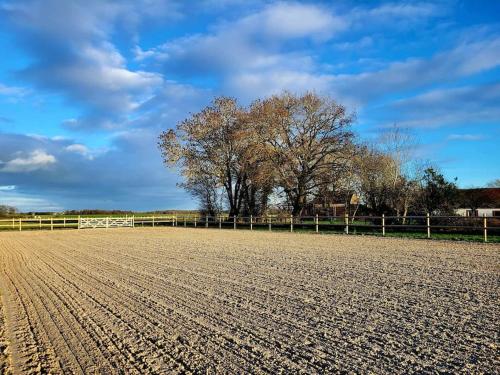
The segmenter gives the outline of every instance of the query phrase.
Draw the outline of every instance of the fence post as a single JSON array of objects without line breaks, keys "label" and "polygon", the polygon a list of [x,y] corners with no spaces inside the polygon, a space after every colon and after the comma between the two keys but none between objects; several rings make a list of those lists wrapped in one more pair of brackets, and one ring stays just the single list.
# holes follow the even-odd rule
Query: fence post
[{"label": "fence post", "polygon": [[81,215],[78,215],[78,231],[80,229],[81,223]]},{"label": "fence post", "polygon": [[132,218],[132,227],[135,228],[135,215],[133,215]]},{"label": "fence post", "polygon": [[109,217],[106,217],[106,229],[110,228],[109,227]]},{"label": "fence post", "polygon": [[53,220],[52,216],[50,220],[51,230],[53,230]]},{"label": "fence post", "polygon": [[319,221],[318,214],[316,214],[315,217],[315,229],[316,233],[319,233]]},{"label": "fence post", "polygon": [[40,216],[39,221],[39,229],[43,228],[42,227],[42,220]]},{"label": "fence post", "polygon": [[22,231],[22,220],[23,219],[19,218],[19,231]]},{"label": "fence post", "polygon": [[253,230],[253,215],[250,215],[250,230]]},{"label": "fence post", "polygon": [[427,238],[430,238],[431,236],[430,218],[430,214],[428,212],[426,215],[427,234]]},{"label": "fence post", "polygon": [[483,214],[483,222],[484,238],[484,242],[487,242],[487,219],[486,214]]},{"label": "fence post", "polygon": [[155,217],[153,214],[152,221],[152,227],[155,227]]},{"label": "fence post", "polygon": [[218,220],[219,226],[218,224],[219,228],[220,230],[222,226],[221,227],[222,222],[222,218],[221,215],[219,215]]},{"label": "fence post", "polygon": [[66,225],[66,219],[64,216],[63,221],[63,226],[65,229]]},{"label": "fence post", "polygon": [[208,215],[206,215],[205,220],[205,228],[208,228]]},{"label": "fence post", "polygon": [[291,213],[290,218],[290,232],[293,232],[293,216]]},{"label": "fence post", "polygon": [[272,231],[272,219],[268,216],[267,216],[269,231]]},{"label": "fence post", "polygon": [[194,221],[194,226],[196,229],[197,225],[197,216],[195,216]]},{"label": "fence post", "polygon": [[236,223],[236,216],[237,215],[233,216],[233,229],[236,229],[237,224]]},{"label": "fence post", "polygon": [[345,216],[345,233],[348,234],[349,234],[349,219],[347,211],[344,216]]},{"label": "fence post", "polygon": [[173,216],[172,226],[175,227],[176,225],[175,226],[176,220],[176,216]]},{"label": "fence post", "polygon": [[188,226],[187,225],[186,222],[186,218],[184,215],[184,227]]},{"label": "fence post", "polygon": [[385,236],[385,216],[386,215],[382,214],[382,235]]},{"label": "fence post", "polygon": [[12,227],[14,230],[15,226],[15,220],[16,219],[12,218]]}]

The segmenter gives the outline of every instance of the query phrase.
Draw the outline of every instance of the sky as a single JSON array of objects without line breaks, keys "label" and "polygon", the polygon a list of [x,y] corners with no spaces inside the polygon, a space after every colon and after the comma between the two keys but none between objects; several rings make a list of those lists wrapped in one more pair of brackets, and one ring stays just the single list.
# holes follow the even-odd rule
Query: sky
[{"label": "sky", "polygon": [[197,203],[175,185],[181,181],[176,170],[164,167],[157,145],[158,134],[207,105],[217,95],[235,96],[242,104],[286,90],[299,94],[309,90],[333,98],[358,115],[353,129],[363,140],[371,140],[393,124],[410,128],[419,143],[417,156],[434,164],[450,179],[457,177],[459,187],[482,186],[500,176],[500,1],[308,1],[201,0],[197,1],[153,0],[98,1],[94,0],[0,0],[0,204],[12,205],[23,211],[54,211],[90,208],[135,210],[194,209]]}]

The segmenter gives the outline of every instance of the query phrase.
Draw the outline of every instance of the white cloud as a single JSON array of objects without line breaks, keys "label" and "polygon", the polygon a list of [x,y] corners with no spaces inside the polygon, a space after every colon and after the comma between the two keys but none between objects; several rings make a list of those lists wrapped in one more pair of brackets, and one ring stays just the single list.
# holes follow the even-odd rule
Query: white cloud
[{"label": "white cloud", "polygon": [[230,26],[240,28],[249,34],[264,34],[272,38],[287,39],[310,37],[322,40],[328,39],[338,31],[346,29],[348,25],[346,21],[341,17],[336,17],[330,9],[315,5],[295,3],[277,3],[269,6],[260,12],[242,19],[235,25]]},{"label": "white cloud", "polygon": [[379,107],[383,112],[392,116],[391,121],[397,121],[400,125],[414,127],[469,126],[473,124],[489,125],[496,126],[500,117],[500,108],[498,104],[500,100],[500,83],[495,84],[481,84],[430,90],[419,95],[395,101],[386,106]]},{"label": "white cloud", "polygon": [[8,101],[13,102],[17,102],[24,97],[30,93],[30,90],[26,88],[14,86],[10,86],[0,83],[0,96],[7,98]]},{"label": "white cloud", "polygon": [[384,4],[374,8],[357,8],[353,13],[355,18],[363,20],[383,22],[387,21],[389,19],[395,19],[399,18],[412,19],[426,18],[442,14],[443,10],[440,6],[434,3],[426,2],[406,2],[402,1],[400,2],[396,2]]},{"label": "white cloud", "polygon": [[152,58],[190,73],[195,74],[217,71],[223,72],[228,71],[260,68],[264,66],[275,66],[286,61],[282,56],[283,43],[290,40],[303,39],[319,42],[327,40],[340,31],[345,29],[347,25],[343,18],[335,15],[331,9],[317,5],[293,3],[275,3],[265,7],[260,11],[241,18],[235,21],[218,24],[210,34],[195,34],[173,40],[145,52],[139,47],[134,48],[137,61]]},{"label": "white cloud", "polygon": [[257,97],[264,97],[279,93],[285,89],[297,93],[301,93],[313,90],[321,94],[327,94],[331,89],[330,84],[333,77],[326,75],[313,74],[305,72],[290,70],[271,69],[266,71],[242,73],[229,78],[226,86],[229,91],[236,92],[247,101],[253,100]]},{"label": "white cloud", "polygon": [[90,151],[89,150],[85,145],[81,144],[72,144],[66,147],[65,148],[66,151],[78,153],[82,154],[86,154]]},{"label": "white cloud", "polygon": [[447,140],[468,141],[476,141],[483,140],[484,138],[484,136],[479,134],[450,134],[447,138]]},{"label": "white cloud", "polygon": [[2,185],[4,186],[0,186],[0,191],[10,191],[15,190],[16,186],[14,185]]},{"label": "white cloud", "polygon": [[33,150],[28,156],[24,157],[20,157],[4,162],[2,167],[0,168],[0,172],[8,172],[12,173],[23,172],[30,172],[46,168],[55,163],[56,163],[56,159],[53,155],[49,154],[42,150]]},{"label": "white cloud", "polygon": [[64,148],[65,151],[72,153],[78,154],[84,157],[89,160],[93,160],[95,156],[93,151],[92,151],[86,146],[82,144],[75,143],[69,145]]},{"label": "white cloud", "polygon": [[62,207],[56,203],[48,199],[34,195],[12,191],[2,191],[0,188],[0,201],[10,206],[16,207],[19,211],[23,212],[32,211],[45,211],[54,212],[61,211]]},{"label": "white cloud", "polygon": [[[127,61],[112,42],[113,30],[120,26],[120,31],[128,30],[133,34],[137,25],[147,19],[160,17],[173,8],[163,1],[156,0],[108,2],[93,0],[84,1],[34,0],[25,3],[15,2],[0,5],[0,17],[14,25],[16,34],[20,36],[20,41],[31,55],[31,63],[21,73],[24,79],[30,80],[39,87],[61,93],[73,103],[84,107],[84,115],[74,124],[98,128],[112,121],[119,122],[153,94],[154,90],[162,86],[163,79],[160,74],[134,69],[127,66]],[[0,86],[0,93],[5,92],[10,93],[14,90]]]},{"label": "white cloud", "polygon": [[27,89],[19,87],[10,86],[0,83],[0,95],[13,96],[22,96],[26,94],[27,93]]}]

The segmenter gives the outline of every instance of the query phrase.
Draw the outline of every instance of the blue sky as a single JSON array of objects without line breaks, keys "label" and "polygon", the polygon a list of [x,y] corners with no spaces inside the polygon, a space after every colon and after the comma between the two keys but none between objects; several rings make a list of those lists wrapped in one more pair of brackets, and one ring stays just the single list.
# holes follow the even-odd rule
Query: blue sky
[{"label": "blue sky", "polygon": [[448,178],[457,177],[460,187],[481,186],[500,176],[500,1],[387,2],[383,1],[289,2],[226,0],[179,1],[169,0],[76,1],[68,0],[10,1],[0,0],[0,158],[0,203],[14,205],[23,210],[52,210],[94,208],[109,208],[141,210],[197,207],[188,195],[176,187],[177,172],[163,168],[156,144],[159,131],[175,126],[178,121],[207,104],[217,94],[231,95],[246,104],[254,99],[287,90],[300,93],[309,89],[333,97],[358,114],[354,130],[365,140],[373,139],[379,131],[394,123],[411,128],[420,143],[419,155],[440,168]]}]

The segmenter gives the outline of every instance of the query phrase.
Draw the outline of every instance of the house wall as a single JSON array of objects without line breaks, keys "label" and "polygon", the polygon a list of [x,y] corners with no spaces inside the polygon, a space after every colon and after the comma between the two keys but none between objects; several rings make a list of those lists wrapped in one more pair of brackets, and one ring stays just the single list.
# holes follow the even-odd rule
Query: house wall
[{"label": "house wall", "polygon": [[475,213],[471,215],[470,211],[472,211],[470,209],[462,208],[456,209],[456,214],[462,216],[477,216],[481,217],[484,216],[491,217],[493,216],[500,217],[500,207],[498,208],[481,208],[477,209]]}]

